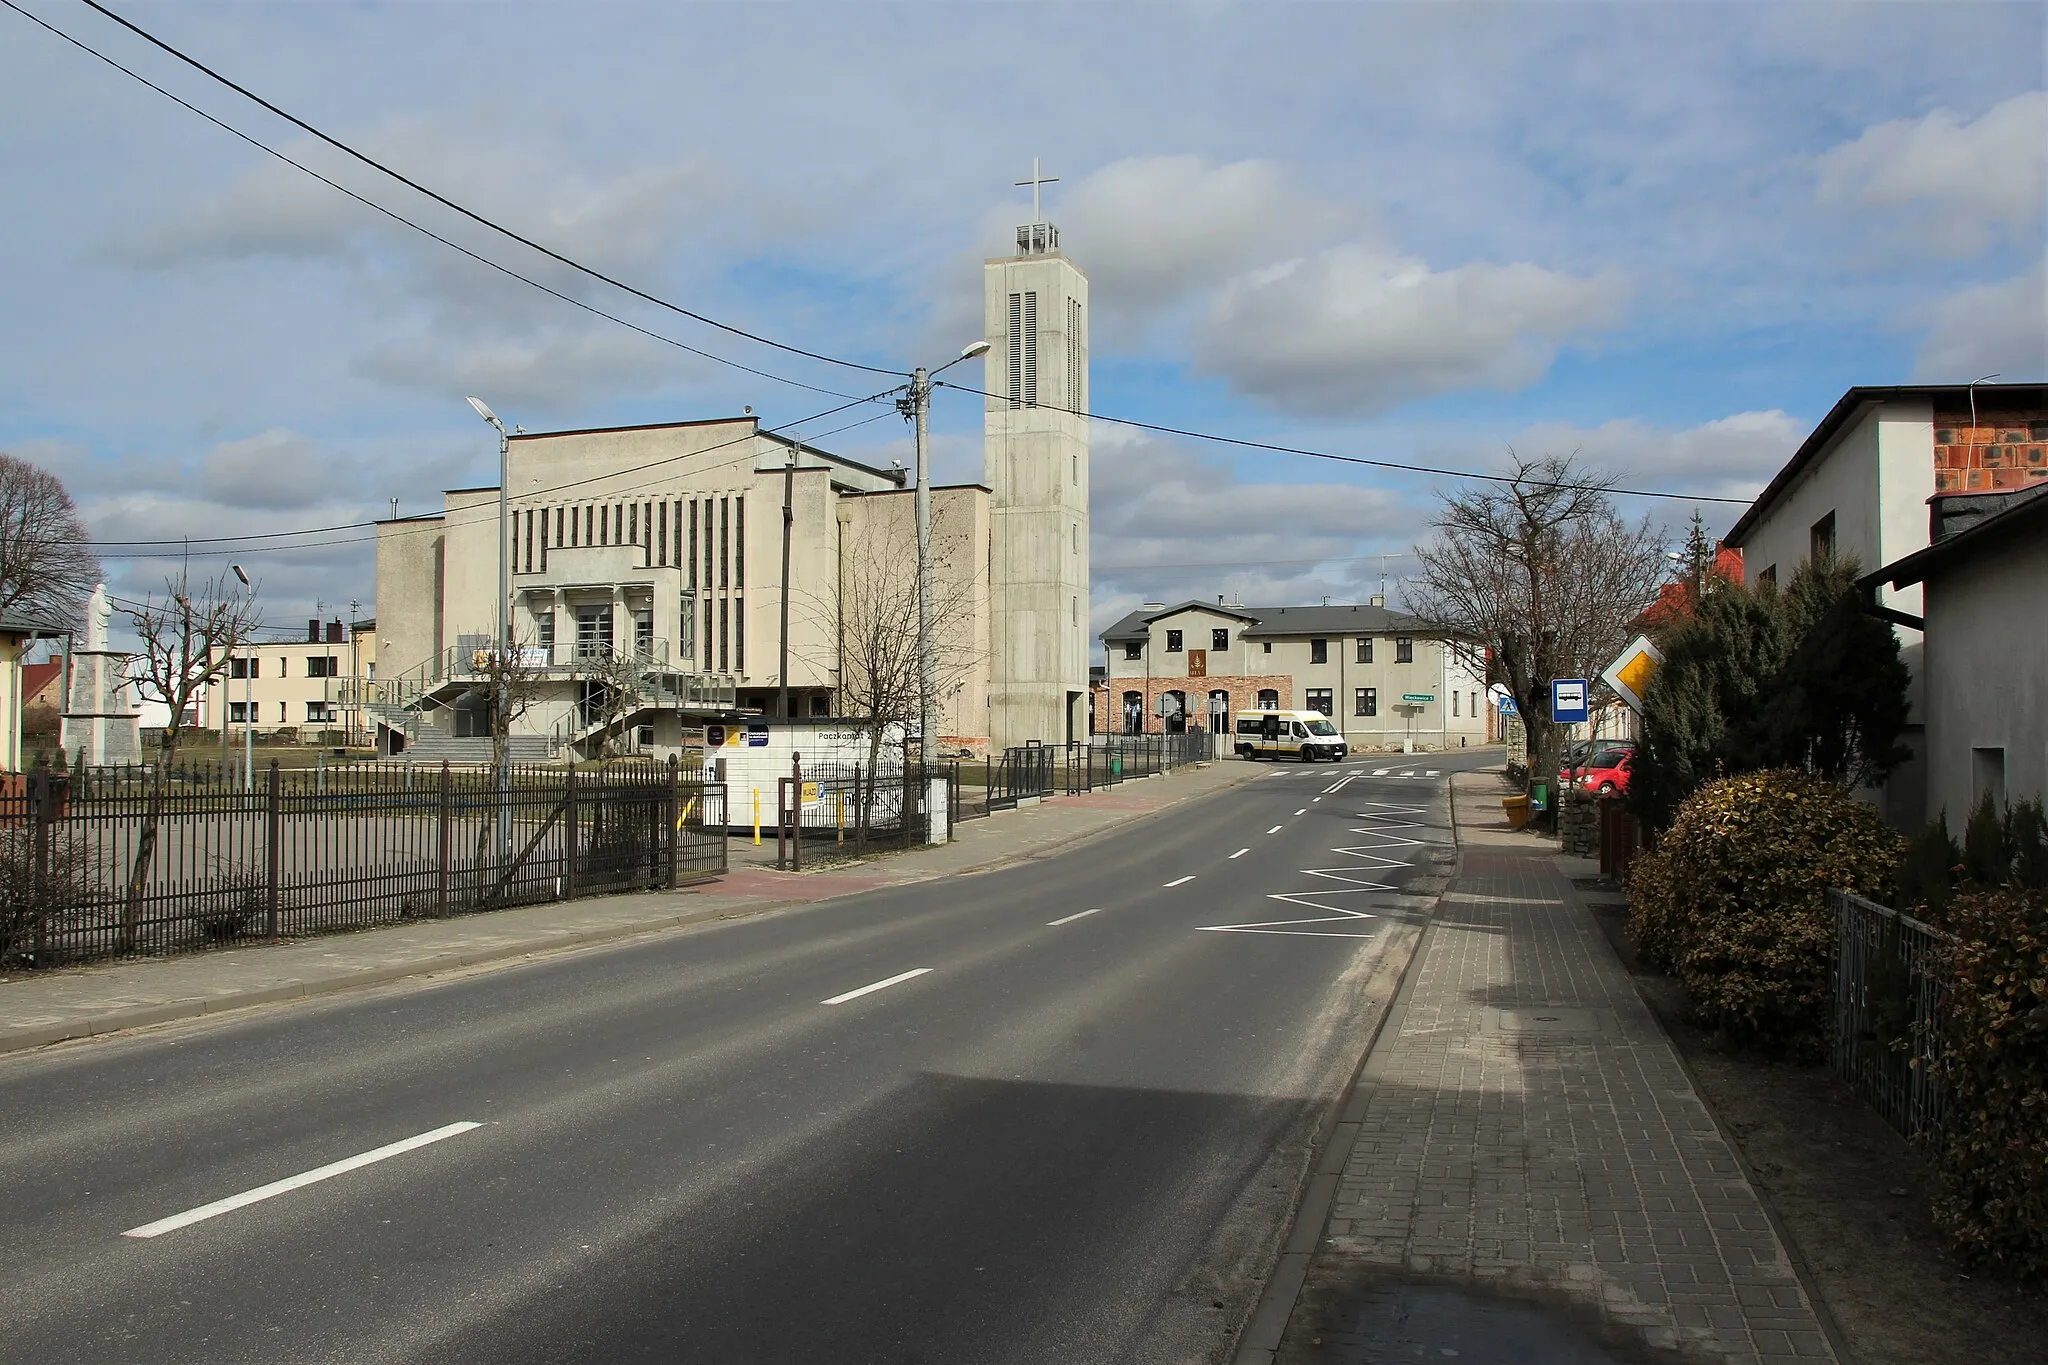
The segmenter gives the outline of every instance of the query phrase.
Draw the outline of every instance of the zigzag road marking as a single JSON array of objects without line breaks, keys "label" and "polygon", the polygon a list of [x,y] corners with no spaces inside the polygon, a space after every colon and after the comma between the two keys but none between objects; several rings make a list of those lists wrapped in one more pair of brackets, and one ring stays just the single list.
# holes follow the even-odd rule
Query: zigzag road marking
[{"label": "zigzag road marking", "polygon": [[1327,903],[1317,898],[1397,891],[1395,885],[1361,875],[1414,865],[1410,862],[1381,852],[1423,846],[1425,841],[1398,834],[1396,830],[1420,830],[1420,822],[1396,818],[1401,815],[1426,815],[1426,807],[1373,802],[1370,809],[1358,812],[1358,817],[1372,823],[1351,828],[1348,832],[1373,838],[1377,843],[1343,846],[1330,850],[1368,865],[1302,870],[1302,875],[1344,883],[1342,888],[1268,894],[1268,898],[1324,913],[1315,917],[1217,926],[1197,926],[1201,931],[1346,938],[1371,938],[1374,934],[1305,927],[1316,925],[1340,925],[1360,927],[1357,922],[1376,918],[1374,914]]}]

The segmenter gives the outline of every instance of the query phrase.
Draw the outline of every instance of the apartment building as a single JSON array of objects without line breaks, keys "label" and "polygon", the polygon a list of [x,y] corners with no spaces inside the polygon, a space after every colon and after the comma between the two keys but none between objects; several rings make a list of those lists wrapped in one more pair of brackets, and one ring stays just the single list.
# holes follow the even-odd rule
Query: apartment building
[{"label": "apartment building", "polygon": [[1177,732],[1187,728],[1226,729],[1232,712],[1262,709],[1315,710],[1332,717],[1353,749],[1411,750],[1465,747],[1489,742],[1494,721],[1484,684],[1442,634],[1413,617],[1389,611],[1379,603],[1248,608],[1220,601],[1147,604],[1102,632],[1107,658],[1096,722],[1099,730],[1115,733]]},{"label": "apartment building", "polygon": [[203,712],[192,723],[214,730],[223,716],[232,735],[249,731],[264,737],[291,730],[310,743],[315,735],[341,735],[340,743],[369,743],[372,725],[364,705],[376,682],[377,643],[374,619],[345,625],[341,620],[308,620],[304,637],[252,641],[230,654],[224,673],[206,689]]}]

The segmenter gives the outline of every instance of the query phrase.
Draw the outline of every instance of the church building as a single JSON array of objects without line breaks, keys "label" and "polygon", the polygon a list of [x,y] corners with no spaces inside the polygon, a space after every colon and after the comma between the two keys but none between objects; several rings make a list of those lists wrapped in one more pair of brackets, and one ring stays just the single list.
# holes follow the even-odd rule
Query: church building
[{"label": "church building", "polygon": [[[509,635],[533,681],[513,728],[515,756],[527,761],[592,755],[603,748],[674,752],[703,724],[749,717],[860,715],[864,662],[915,625],[915,525],[910,472],[871,466],[768,429],[746,415],[629,427],[512,434],[508,446]],[[938,752],[1084,740],[1087,732],[1089,533],[1087,278],[1060,250],[1057,229],[1038,214],[1016,232],[1016,254],[985,262],[984,480],[932,490]],[[489,755],[491,689],[480,686],[496,626],[498,488],[447,489],[439,512],[380,521],[377,540],[379,685],[372,705],[383,750],[477,761]]]}]

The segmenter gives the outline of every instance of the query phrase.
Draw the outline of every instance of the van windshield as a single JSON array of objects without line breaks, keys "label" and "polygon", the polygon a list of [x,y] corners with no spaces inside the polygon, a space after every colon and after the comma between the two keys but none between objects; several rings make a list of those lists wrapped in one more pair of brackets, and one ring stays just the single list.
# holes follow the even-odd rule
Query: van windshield
[{"label": "van windshield", "polygon": [[1311,734],[1318,736],[1335,736],[1338,732],[1331,720],[1319,718],[1308,723],[1308,728]]}]

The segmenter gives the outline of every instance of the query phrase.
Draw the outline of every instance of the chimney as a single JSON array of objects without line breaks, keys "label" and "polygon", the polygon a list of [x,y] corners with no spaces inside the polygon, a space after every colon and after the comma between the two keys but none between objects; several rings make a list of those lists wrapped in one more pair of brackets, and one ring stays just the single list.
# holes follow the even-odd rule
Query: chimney
[{"label": "chimney", "polygon": [[1166,604],[1162,601],[1147,601],[1142,604],[1142,610],[1151,611],[1163,610]]},{"label": "chimney", "polygon": [[308,620],[307,643],[319,643],[321,639],[320,622],[316,617]]},{"label": "chimney", "polygon": [[336,618],[328,623],[326,631],[326,642],[332,644],[344,642],[344,626],[340,619]]},{"label": "chimney", "polygon": [[1384,609],[1385,605],[1385,599],[1383,594],[1374,594],[1369,599],[1369,605],[1378,608]]}]

